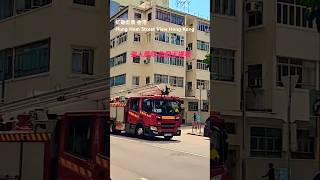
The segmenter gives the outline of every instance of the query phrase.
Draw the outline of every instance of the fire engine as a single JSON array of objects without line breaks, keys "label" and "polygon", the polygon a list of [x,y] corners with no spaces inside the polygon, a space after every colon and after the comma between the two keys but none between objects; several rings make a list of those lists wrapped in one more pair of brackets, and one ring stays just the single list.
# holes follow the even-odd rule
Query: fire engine
[{"label": "fire engine", "polygon": [[[42,94],[38,96],[25,98],[18,101],[5,103],[0,108],[0,146],[1,150],[0,157],[0,179],[33,180],[110,180],[109,125],[109,110],[94,110],[77,110],[80,108],[73,106],[73,103],[77,103],[81,100],[95,100],[105,96],[107,88],[105,84],[106,78],[100,80],[96,80],[48,93]],[[59,113],[52,113],[51,110],[60,106],[66,110]],[[75,109],[68,112],[72,107]],[[70,105],[68,109],[66,105]]]},{"label": "fire engine", "polygon": [[182,122],[181,105],[179,97],[169,96],[169,85],[162,84],[158,85],[152,85],[136,89],[136,92],[130,93],[125,92],[125,96],[117,96],[112,99],[110,106],[110,117],[111,121],[110,132],[124,132],[129,134],[133,134],[139,137],[148,136],[164,136],[165,139],[169,140],[173,138],[173,136],[180,136],[181,132],[180,127]]},{"label": "fire engine", "polygon": [[227,135],[225,131],[225,125],[224,120],[220,114],[220,113],[211,111],[210,116],[210,130],[211,128],[210,137],[210,179],[213,180],[229,180],[228,170],[227,169],[225,165],[225,164],[227,157],[228,150]]}]

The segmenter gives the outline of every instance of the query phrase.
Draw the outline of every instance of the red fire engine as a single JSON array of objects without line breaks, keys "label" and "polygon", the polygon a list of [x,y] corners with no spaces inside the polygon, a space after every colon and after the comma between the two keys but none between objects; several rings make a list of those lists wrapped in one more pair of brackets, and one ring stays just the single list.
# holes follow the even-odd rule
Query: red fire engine
[{"label": "red fire engine", "polygon": [[180,98],[166,95],[163,94],[168,94],[168,88],[162,90],[160,86],[152,86],[143,89],[136,93],[132,94],[127,94],[127,97],[121,100],[121,98],[117,97],[113,99],[110,105],[110,118],[112,122],[110,131],[115,132],[125,132],[129,134],[134,134],[140,137],[147,136],[164,136],[166,140],[170,140],[173,136],[180,136],[181,132],[180,127],[182,122],[181,107]]},{"label": "red fire engine", "polygon": [[210,137],[210,157],[211,155],[210,162],[210,179],[213,180],[229,180],[228,170],[227,169],[225,165],[226,159],[227,159],[228,147],[228,143],[226,142],[227,136],[226,132],[225,131],[225,125],[224,120],[220,115],[220,113],[215,112],[211,112],[210,115],[210,130],[211,128]]},{"label": "red fire engine", "polygon": [[109,123],[106,111],[79,112],[70,112],[60,116],[53,114],[46,114],[44,110],[39,109],[26,114],[17,116],[17,120],[8,123],[2,122],[0,125],[0,146],[1,150],[0,159],[8,161],[5,165],[0,167],[3,179],[34,180],[110,180],[109,135]]}]

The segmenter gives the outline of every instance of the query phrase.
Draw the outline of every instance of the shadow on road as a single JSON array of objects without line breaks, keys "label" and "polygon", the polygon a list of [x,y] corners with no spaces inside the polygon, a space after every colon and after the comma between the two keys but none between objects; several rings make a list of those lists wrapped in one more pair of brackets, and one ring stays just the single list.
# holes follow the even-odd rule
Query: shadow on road
[{"label": "shadow on road", "polygon": [[139,141],[152,142],[161,144],[170,143],[177,143],[181,142],[180,140],[170,139],[172,140],[167,140],[162,137],[149,137],[147,136],[143,138],[134,137],[133,135],[119,134],[112,134],[112,136],[120,137],[124,137],[132,140]]}]

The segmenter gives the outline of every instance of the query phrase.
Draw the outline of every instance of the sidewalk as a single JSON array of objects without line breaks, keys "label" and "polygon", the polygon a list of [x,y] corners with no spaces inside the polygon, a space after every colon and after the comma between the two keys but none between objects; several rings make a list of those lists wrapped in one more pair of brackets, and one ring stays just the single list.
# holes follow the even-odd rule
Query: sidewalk
[{"label": "sidewalk", "polygon": [[182,133],[189,135],[199,136],[203,136],[204,134],[204,128],[202,125],[201,129],[201,133],[199,133],[199,130],[195,130],[194,128],[192,133],[192,126],[190,125],[191,126],[185,125],[187,126],[182,126],[182,131],[183,131]]}]

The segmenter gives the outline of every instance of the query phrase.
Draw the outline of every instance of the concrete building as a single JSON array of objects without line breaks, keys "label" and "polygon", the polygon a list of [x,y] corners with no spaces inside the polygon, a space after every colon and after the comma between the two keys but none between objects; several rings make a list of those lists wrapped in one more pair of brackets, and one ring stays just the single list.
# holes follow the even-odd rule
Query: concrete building
[{"label": "concrete building", "polygon": [[169,0],[113,0],[123,6],[134,5],[134,6],[138,6],[142,4],[147,1],[147,2],[151,2],[156,4],[157,5],[164,7],[169,7]]},{"label": "concrete building", "polygon": [[[200,113],[203,120],[208,117],[208,103],[209,81],[210,75],[208,67],[202,61],[209,52],[209,21],[190,15],[167,8],[146,2],[139,6],[130,5],[124,8],[113,17],[111,19],[111,23],[114,26],[110,33],[110,43],[111,49],[110,54],[111,60],[110,65],[111,87],[111,96],[125,90],[132,89],[150,84],[169,83],[175,89],[170,95],[179,96],[184,100],[184,119],[190,124],[193,118],[193,113],[200,110],[200,95],[201,97],[201,108],[203,112]],[[123,25],[115,25],[116,19],[131,20],[145,20],[147,24],[143,27],[150,28],[160,27],[164,29],[188,27],[195,32],[180,31],[182,32],[160,30],[150,31],[122,31]],[[188,58],[182,58],[175,55],[170,58],[157,56],[148,58],[140,57],[136,58],[130,57],[133,51],[144,53],[146,51],[166,52],[167,50],[179,52],[188,50],[192,55]],[[202,86],[202,91],[200,92],[200,86]]]},{"label": "concrete building", "polygon": [[[104,1],[87,1],[43,0],[39,1],[17,0],[13,1],[9,0],[1,0],[0,5],[0,75],[5,77],[4,98],[5,103],[51,91],[62,89],[76,84],[97,78],[99,76],[105,76],[107,69],[104,59],[108,56],[106,49],[108,43],[103,37],[109,36],[106,26],[108,4]],[[94,103],[87,106],[95,106]]]},{"label": "concrete building", "polygon": [[[215,30],[211,32],[211,49],[213,54],[212,69],[210,86],[213,93],[211,97],[211,110],[219,111],[224,115],[229,135],[229,156],[227,164],[231,174],[231,179],[239,179],[254,180],[259,179],[268,171],[268,163],[273,163],[276,169],[285,173],[287,167],[291,168],[291,180],[311,179],[315,172],[319,167],[319,137],[315,133],[318,128],[315,123],[315,119],[312,114],[315,99],[314,91],[319,90],[320,82],[320,36],[316,30],[315,23],[309,23],[306,19],[307,8],[293,1],[276,0],[272,1],[261,0],[246,2],[243,22],[243,1],[227,0],[213,0],[211,11],[211,27]],[[244,58],[244,69],[245,75],[244,83],[245,89],[246,117],[243,122],[241,107],[241,67],[242,54]],[[287,78],[289,74],[297,77],[297,81],[292,83],[291,113],[288,117],[289,84]],[[242,23],[245,30],[242,39]],[[223,7],[222,4],[229,4]],[[244,54],[241,53],[244,47]]]}]

